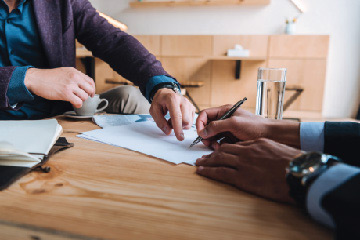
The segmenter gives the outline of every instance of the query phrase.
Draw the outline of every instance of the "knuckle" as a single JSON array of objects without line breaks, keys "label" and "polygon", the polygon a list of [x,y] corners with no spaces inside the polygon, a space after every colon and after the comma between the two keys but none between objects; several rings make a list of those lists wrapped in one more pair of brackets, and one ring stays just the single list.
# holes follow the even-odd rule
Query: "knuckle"
[{"label": "knuckle", "polygon": [[175,119],[173,120],[182,121],[182,119],[183,119],[181,114],[179,114],[175,115],[174,117],[171,117]]},{"label": "knuckle", "polygon": [[226,175],[226,173],[225,168],[221,167],[219,168],[217,168],[215,172],[216,172],[217,175],[222,176]]},{"label": "knuckle", "polygon": [[268,143],[269,141],[269,139],[261,137],[262,138],[257,139],[256,142],[261,143]]},{"label": "knuckle", "polygon": [[77,79],[77,73],[75,72],[70,72],[69,75],[70,80],[72,80],[72,81],[76,79]]},{"label": "knuckle", "polygon": [[221,151],[217,150],[214,152],[213,153],[211,156],[211,158],[216,159],[218,158],[220,152]]},{"label": "knuckle", "polygon": [[235,117],[231,117],[230,119],[229,117],[229,121],[232,126],[234,126],[238,121],[239,120]]},{"label": "knuckle", "polygon": [[174,102],[172,101],[177,102],[178,101],[178,97],[177,94],[169,93],[167,93],[167,97],[170,101]]},{"label": "knuckle", "polygon": [[72,94],[73,90],[73,86],[71,85],[66,85],[64,88],[64,93],[67,95]]},{"label": "knuckle", "polygon": [[222,153],[226,151],[226,149],[228,149],[230,145],[231,144],[227,144],[225,143],[221,145],[220,146],[218,150],[218,151]]},{"label": "knuckle", "polygon": [[209,127],[212,128],[216,128],[218,124],[214,121],[212,122],[210,122]]},{"label": "knuckle", "polygon": [[183,125],[185,126],[189,126],[190,124],[190,122],[188,121],[184,121],[183,119]]}]

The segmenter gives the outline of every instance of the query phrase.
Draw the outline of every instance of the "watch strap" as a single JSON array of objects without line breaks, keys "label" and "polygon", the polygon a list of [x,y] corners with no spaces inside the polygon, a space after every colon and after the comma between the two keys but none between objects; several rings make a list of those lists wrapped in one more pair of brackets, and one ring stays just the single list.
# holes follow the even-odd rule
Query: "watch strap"
[{"label": "watch strap", "polygon": [[319,169],[313,173],[307,176],[305,182],[303,178],[299,178],[292,175],[292,174],[288,173],[286,177],[286,180],[290,188],[289,195],[296,201],[297,205],[301,208],[305,208],[306,204],[306,197],[309,189],[313,182],[329,168],[330,166],[326,165],[322,165],[324,166],[319,167]]},{"label": "watch strap", "polygon": [[179,93],[180,95],[181,91],[180,88],[178,84],[173,82],[163,82],[165,83],[160,83],[155,86],[152,90],[150,94],[149,100],[151,104],[152,100],[153,102],[153,98],[158,90],[160,89],[164,89],[164,88],[168,89],[172,89],[175,93]]}]

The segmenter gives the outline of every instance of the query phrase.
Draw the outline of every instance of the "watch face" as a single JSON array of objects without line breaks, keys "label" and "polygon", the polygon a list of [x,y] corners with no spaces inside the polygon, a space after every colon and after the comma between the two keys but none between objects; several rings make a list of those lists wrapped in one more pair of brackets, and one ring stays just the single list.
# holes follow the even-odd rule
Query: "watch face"
[{"label": "watch face", "polygon": [[323,155],[320,153],[316,152],[312,152],[300,156],[296,158],[290,163],[289,167],[290,173],[291,171],[294,176],[299,176],[299,177],[307,175],[314,172],[321,166],[326,162],[326,159],[323,159]]}]

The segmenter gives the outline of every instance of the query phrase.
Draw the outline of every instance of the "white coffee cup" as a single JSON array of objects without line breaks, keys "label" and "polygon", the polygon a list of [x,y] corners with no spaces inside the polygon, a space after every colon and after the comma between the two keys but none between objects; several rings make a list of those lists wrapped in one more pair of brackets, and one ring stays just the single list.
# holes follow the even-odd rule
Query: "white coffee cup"
[{"label": "white coffee cup", "polygon": [[[85,102],[84,100],[83,104],[81,108],[74,108],[75,113],[80,116],[93,116],[95,113],[103,111],[108,105],[109,104],[108,100],[104,99],[100,99],[99,95],[96,94],[93,98],[89,97]],[[105,102],[105,105],[99,109],[98,110],[98,106],[103,102]]]}]

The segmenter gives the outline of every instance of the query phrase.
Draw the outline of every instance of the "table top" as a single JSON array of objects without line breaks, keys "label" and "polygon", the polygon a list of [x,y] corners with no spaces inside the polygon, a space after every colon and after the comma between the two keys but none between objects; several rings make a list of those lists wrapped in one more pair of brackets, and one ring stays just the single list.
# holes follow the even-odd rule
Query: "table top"
[{"label": "table top", "polygon": [[195,175],[195,167],[182,164],[177,166],[155,158],[121,148],[86,140],[76,137],[77,133],[99,128],[90,121],[64,119],[60,117],[59,122],[64,128],[63,136],[76,146],[54,155],[47,164],[51,169],[50,173],[33,172],[20,179],[8,189],[0,193],[0,239],[332,239],[332,233],[312,220],[295,207],[268,201],[249,194],[232,187]]}]

